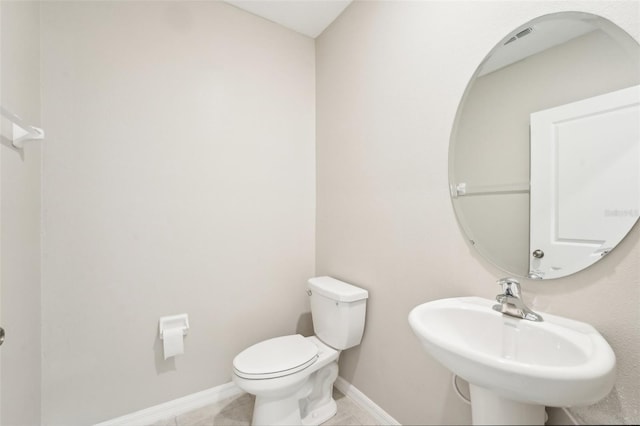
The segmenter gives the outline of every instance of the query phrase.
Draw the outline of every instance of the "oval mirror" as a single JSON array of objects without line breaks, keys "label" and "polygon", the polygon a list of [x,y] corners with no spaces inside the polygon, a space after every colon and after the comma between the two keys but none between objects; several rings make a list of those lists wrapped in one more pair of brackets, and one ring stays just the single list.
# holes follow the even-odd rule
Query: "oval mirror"
[{"label": "oval mirror", "polygon": [[640,211],[640,45],[624,31],[606,19],[588,13],[564,12],[540,17],[525,24],[506,36],[481,63],[468,85],[458,110],[451,137],[449,159],[449,181],[453,206],[461,228],[478,252],[490,262],[512,275],[540,279],[559,278],[584,269],[602,258],[618,244],[637,222]]}]

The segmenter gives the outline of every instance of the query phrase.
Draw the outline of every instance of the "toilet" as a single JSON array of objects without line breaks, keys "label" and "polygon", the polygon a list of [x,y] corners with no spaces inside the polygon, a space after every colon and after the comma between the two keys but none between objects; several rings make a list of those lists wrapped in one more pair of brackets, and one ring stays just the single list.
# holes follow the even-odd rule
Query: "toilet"
[{"label": "toilet", "polygon": [[306,338],[298,334],[277,337],[260,342],[246,349],[233,359],[233,381],[240,389],[256,396],[251,425],[319,425],[335,415],[337,408],[332,395],[333,385],[338,375],[338,360],[341,351],[360,344],[364,329],[367,291],[328,276],[309,278],[307,286],[315,335]]}]

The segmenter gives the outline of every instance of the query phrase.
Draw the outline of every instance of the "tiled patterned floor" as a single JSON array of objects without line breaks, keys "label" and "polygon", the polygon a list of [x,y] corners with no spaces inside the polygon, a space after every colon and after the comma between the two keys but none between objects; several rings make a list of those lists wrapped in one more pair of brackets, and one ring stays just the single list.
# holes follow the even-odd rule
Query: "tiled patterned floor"
[{"label": "tiled patterned floor", "polygon": [[[183,414],[154,424],[153,426],[206,426],[229,425],[233,426],[250,425],[254,399],[252,395],[242,394],[188,413]],[[338,407],[336,415],[324,424],[328,426],[345,425],[376,425],[375,421],[370,414],[363,410],[350,399],[334,388],[333,395]]]}]

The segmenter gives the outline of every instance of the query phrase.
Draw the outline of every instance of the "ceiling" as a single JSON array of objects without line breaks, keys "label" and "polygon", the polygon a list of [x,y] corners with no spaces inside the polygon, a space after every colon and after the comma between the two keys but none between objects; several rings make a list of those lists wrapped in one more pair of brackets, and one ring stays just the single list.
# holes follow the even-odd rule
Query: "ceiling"
[{"label": "ceiling", "polygon": [[310,37],[315,38],[321,34],[353,0],[223,0],[234,6]]},{"label": "ceiling", "polygon": [[[312,38],[316,38],[342,13],[353,0],[222,0],[227,3]],[[525,37],[513,37],[517,42],[506,44],[497,49],[484,61],[480,75],[484,75],[511,64],[544,50],[584,34],[596,28],[587,22],[564,19],[537,23],[531,26],[531,33]],[[522,31],[518,29],[514,33]]]}]

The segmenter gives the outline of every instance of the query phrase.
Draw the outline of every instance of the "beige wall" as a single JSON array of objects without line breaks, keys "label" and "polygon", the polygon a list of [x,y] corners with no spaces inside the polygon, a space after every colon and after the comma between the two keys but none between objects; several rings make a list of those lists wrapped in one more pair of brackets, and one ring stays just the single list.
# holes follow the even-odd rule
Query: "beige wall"
[{"label": "beige wall", "polygon": [[[1,147],[0,229],[1,253],[1,310],[0,324],[6,331],[6,340],[0,349],[2,375],[0,385],[3,391],[0,406],[2,425],[38,425],[40,418],[40,185],[41,142],[26,142],[24,151],[15,150],[8,139],[3,138]],[[40,122],[39,59],[39,8],[37,3],[2,1],[0,5],[1,13],[1,104],[8,110],[19,115],[27,122],[38,126]]]},{"label": "beige wall", "polygon": [[[628,55],[625,49],[603,31],[594,31],[587,34],[476,79],[467,94],[465,106],[461,113],[457,129],[455,153],[450,172],[454,181],[478,185],[529,183],[529,121],[530,113],[636,85],[640,82],[640,75],[637,51],[635,57]],[[498,194],[466,197],[460,197],[454,201],[458,215],[469,227],[468,237],[476,241],[476,246],[490,260],[510,273],[525,276],[529,274],[529,194]]]},{"label": "beige wall", "polygon": [[[231,381],[231,359],[244,348],[262,339],[295,332],[300,315],[308,310],[305,282],[314,273],[315,197],[315,61],[313,40],[219,2],[43,2],[42,7],[42,118],[48,137],[44,149],[43,186],[42,423],[50,426],[96,423]],[[187,312],[192,326],[185,340],[185,354],[165,362],[157,335],[159,316]]]},{"label": "beige wall", "polygon": [[[329,274],[369,289],[367,324],[362,346],[346,351],[341,358],[341,374],[403,424],[459,424],[471,422],[469,407],[458,400],[452,390],[450,373],[423,352],[407,323],[408,311],[418,304],[443,297],[474,295],[493,298],[498,291],[495,280],[505,275],[478,256],[460,232],[449,200],[447,171],[449,138],[459,101],[478,64],[500,39],[518,26],[542,14],[566,10],[592,12],[614,21],[638,40],[639,32],[637,17],[640,12],[638,2],[354,2],[316,42],[317,114],[317,274]],[[525,298],[536,309],[592,323],[608,340],[618,356],[618,379],[612,394],[594,407],[571,410],[581,421],[591,423],[640,422],[639,368],[640,338],[640,229],[638,225],[607,259],[574,276],[549,282],[524,281]]]}]

